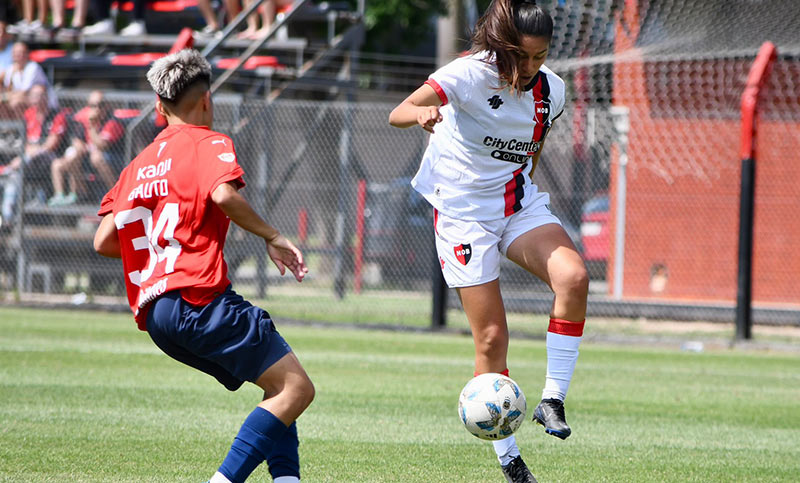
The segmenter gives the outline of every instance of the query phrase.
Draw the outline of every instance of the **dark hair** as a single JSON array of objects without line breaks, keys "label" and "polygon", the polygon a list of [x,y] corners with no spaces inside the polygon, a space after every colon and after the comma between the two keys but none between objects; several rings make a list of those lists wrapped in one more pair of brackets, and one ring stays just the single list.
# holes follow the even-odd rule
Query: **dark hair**
[{"label": "dark hair", "polygon": [[478,21],[472,36],[472,46],[469,52],[474,53],[485,51],[493,54],[501,81],[518,89],[519,75],[520,45],[522,36],[533,36],[551,39],[553,32],[553,20],[548,11],[536,4],[535,0],[493,0],[485,12]]}]

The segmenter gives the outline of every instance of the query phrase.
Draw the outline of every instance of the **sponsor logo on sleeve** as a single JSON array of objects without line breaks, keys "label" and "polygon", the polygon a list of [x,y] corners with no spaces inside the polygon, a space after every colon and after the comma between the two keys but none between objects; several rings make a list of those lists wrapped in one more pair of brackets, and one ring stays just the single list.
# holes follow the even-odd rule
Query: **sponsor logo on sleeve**
[{"label": "sponsor logo on sleeve", "polygon": [[236,157],[234,153],[223,153],[218,155],[218,158],[222,161],[227,163],[231,163],[235,161]]}]

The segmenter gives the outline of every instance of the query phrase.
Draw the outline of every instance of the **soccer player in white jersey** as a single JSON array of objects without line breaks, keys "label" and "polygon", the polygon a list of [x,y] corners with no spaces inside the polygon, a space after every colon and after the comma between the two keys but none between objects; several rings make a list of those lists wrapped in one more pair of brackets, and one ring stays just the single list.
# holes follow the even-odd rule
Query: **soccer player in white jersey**
[{"label": "soccer player in white jersey", "polygon": [[[500,256],[505,256],[548,284],[554,293],[547,336],[547,370],[541,403],[534,409],[534,419],[545,427],[546,432],[563,439],[572,433],[565,420],[563,403],[574,370],[585,320],[589,279],[582,259],[557,218],[549,211],[549,194],[540,192],[531,180],[548,131],[565,106],[565,82],[544,65],[552,36],[553,22],[548,12],[530,0],[494,0],[476,25],[469,55],[456,59],[433,73],[426,82],[393,110],[388,121],[394,126],[404,128],[419,125],[432,135],[412,185],[433,205],[436,246],[442,271],[449,286],[456,288],[472,330],[475,347],[475,373],[508,373],[507,356],[509,336],[499,284]],[[493,443],[507,481],[512,482],[537,481],[527,468],[513,436]]]}]

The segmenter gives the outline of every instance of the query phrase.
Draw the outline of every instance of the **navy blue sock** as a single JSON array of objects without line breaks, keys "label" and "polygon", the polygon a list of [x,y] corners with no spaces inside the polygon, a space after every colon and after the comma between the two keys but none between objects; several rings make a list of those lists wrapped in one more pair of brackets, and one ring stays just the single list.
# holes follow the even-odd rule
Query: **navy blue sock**
[{"label": "navy blue sock", "polygon": [[218,471],[227,477],[232,483],[242,483],[271,452],[276,441],[280,440],[287,431],[286,425],[271,413],[260,407],[256,407],[245,420],[233,442],[229,452]]},{"label": "navy blue sock", "polygon": [[291,476],[300,477],[300,471],[298,449],[299,443],[297,433],[296,424],[293,422],[289,427],[280,440],[276,441],[272,450],[266,458],[270,473],[273,479],[283,476]]}]

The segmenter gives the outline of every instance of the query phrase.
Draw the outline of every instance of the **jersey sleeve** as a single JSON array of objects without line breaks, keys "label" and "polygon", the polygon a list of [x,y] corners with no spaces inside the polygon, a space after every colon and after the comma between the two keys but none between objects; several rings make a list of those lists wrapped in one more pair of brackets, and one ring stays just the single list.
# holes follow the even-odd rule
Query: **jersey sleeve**
[{"label": "jersey sleeve", "polygon": [[475,83],[475,70],[477,61],[469,57],[465,57],[457,59],[442,67],[432,74],[425,83],[431,86],[437,93],[443,105],[450,104],[455,106],[459,106],[467,102],[470,93],[473,92]]},{"label": "jersey sleeve", "polygon": [[113,206],[117,197],[117,194],[119,190],[120,181],[118,180],[116,184],[105,194],[101,202],[100,208],[98,212],[98,216],[104,216],[108,214],[113,212]]},{"label": "jersey sleeve", "polygon": [[562,115],[565,105],[565,82],[559,77],[554,75],[555,79],[551,87],[552,90],[551,95],[551,99],[553,103],[552,109],[553,115],[551,119],[553,121]]},{"label": "jersey sleeve", "polygon": [[240,188],[246,186],[243,178],[244,172],[238,162],[236,151],[232,140],[227,136],[220,134],[215,134],[201,140],[197,146],[197,152],[200,159],[203,172],[200,189],[208,196],[220,185],[227,182],[233,182]]}]

